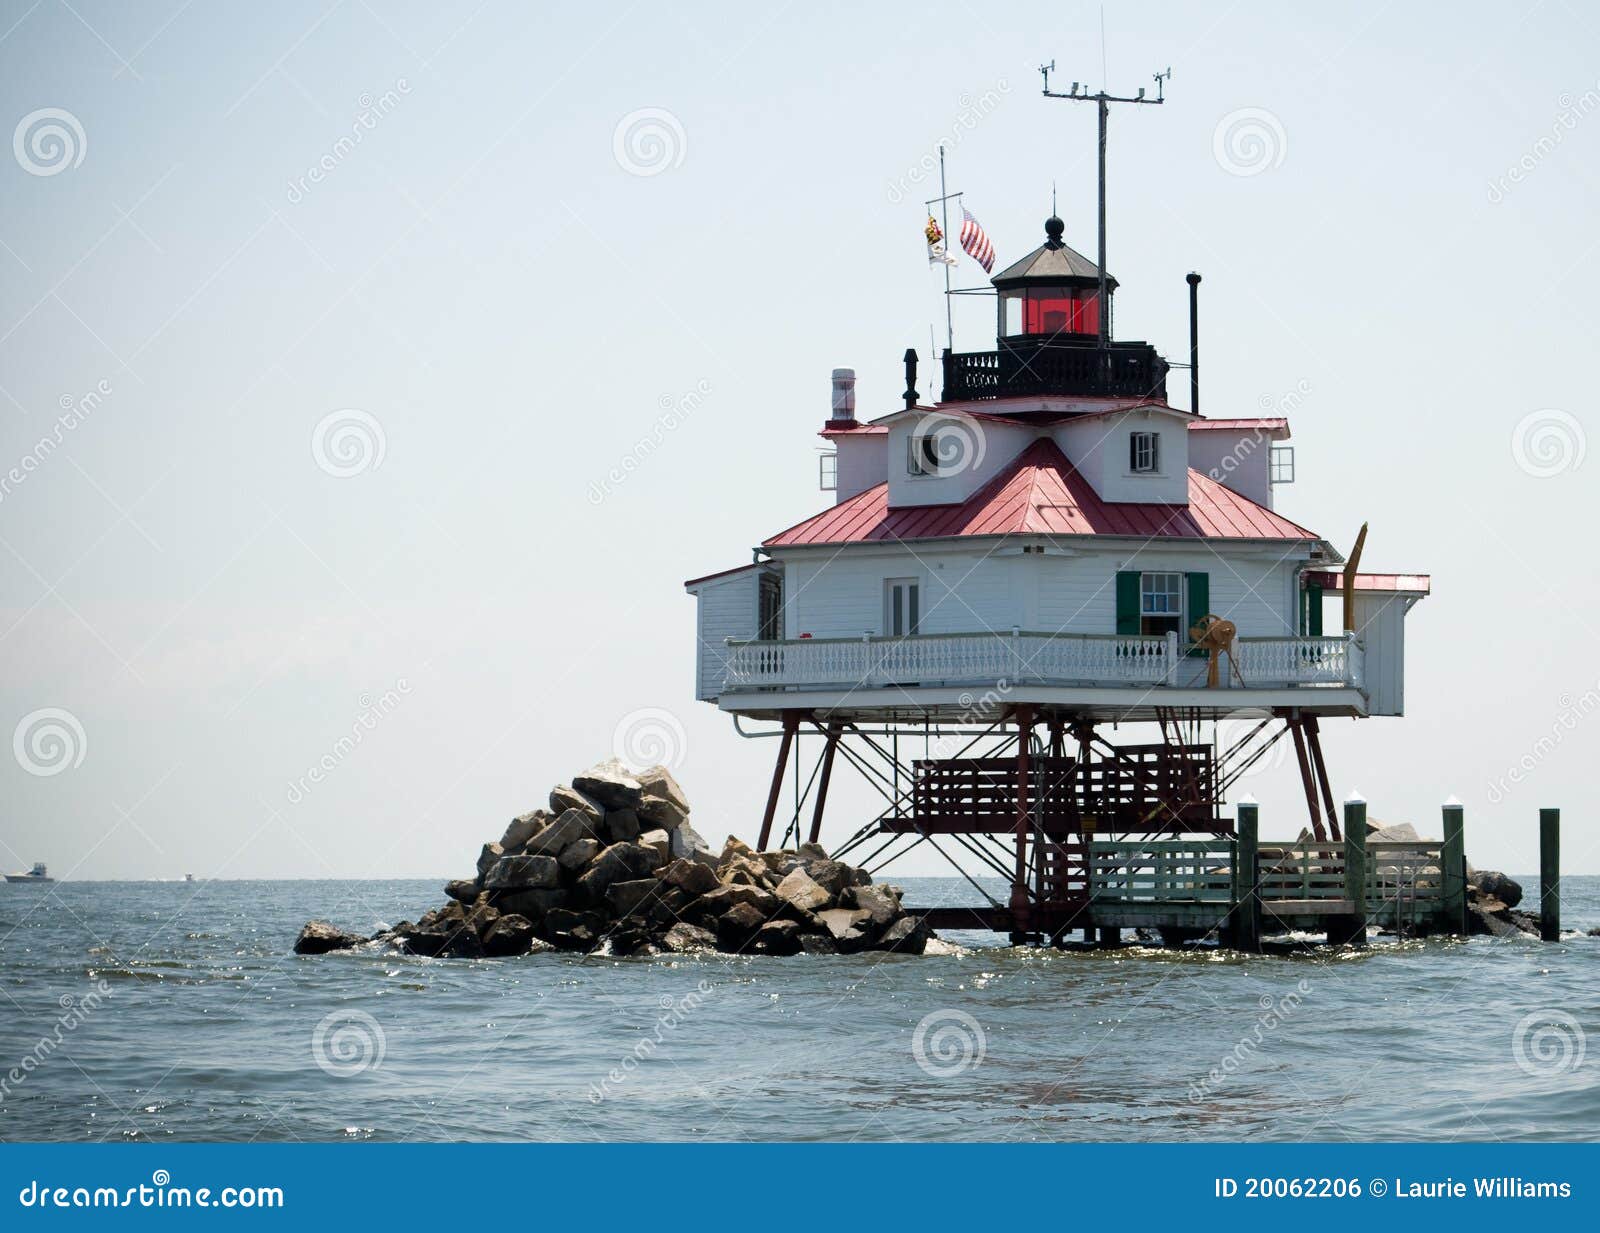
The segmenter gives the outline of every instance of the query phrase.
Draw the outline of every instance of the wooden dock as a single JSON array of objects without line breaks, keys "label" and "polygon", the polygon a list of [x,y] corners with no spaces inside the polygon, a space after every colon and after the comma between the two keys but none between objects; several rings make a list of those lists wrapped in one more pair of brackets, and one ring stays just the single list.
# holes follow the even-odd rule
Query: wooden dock
[{"label": "wooden dock", "polygon": [[[1068,931],[1085,930],[1087,937],[1116,938],[1122,929],[1157,930],[1170,937],[1214,937],[1230,948],[1259,951],[1264,935],[1298,932],[1322,932],[1334,943],[1364,945],[1369,924],[1414,936],[1467,933],[1467,874],[1461,806],[1444,807],[1442,840],[1369,841],[1364,802],[1346,802],[1343,840],[1261,843],[1257,806],[1240,804],[1234,834],[1181,839],[1087,840],[1085,887],[1073,897],[1030,907],[1033,926],[1059,942]],[[1555,810],[1541,815],[1542,899],[1547,939],[1559,935]],[[922,913],[935,929],[1012,929],[1010,909],[996,905],[982,908],[935,908]]]}]

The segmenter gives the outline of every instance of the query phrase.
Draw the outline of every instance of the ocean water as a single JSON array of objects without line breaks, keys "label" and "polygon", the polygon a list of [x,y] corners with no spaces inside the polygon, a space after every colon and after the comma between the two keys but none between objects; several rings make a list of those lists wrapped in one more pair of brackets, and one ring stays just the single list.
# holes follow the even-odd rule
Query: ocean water
[{"label": "ocean water", "polygon": [[[1567,940],[1379,942],[1368,952],[1273,958],[1136,949],[1084,954],[1014,950],[981,933],[949,935],[966,945],[950,956],[618,959],[548,955],[511,960],[429,960],[368,952],[302,959],[289,952],[299,925],[315,916],[367,932],[439,902],[441,882],[64,883],[51,887],[0,886],[0,1138],[8,1140],[1148,1140],[1591,1139],[1600,1131],[1600,940],[1580,932],[1600,923],[1600,877],[1565,882]],[[911,902],[969,902],[959,881],[904,879]]]}]

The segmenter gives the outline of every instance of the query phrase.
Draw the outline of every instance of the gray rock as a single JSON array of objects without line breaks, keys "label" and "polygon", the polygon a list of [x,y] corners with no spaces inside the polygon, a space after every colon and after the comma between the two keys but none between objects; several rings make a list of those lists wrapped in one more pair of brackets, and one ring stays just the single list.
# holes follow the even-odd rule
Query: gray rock
[{"label": "gray rock", "polygon": [[488,872],[485,879],[485,888],[492,890],[548,889],[560,886],[560,867],[555,857],[546,855],[522,855],[501,858]]},{"label": "gray rock", "polygon": [[489,868],[504,856],[504,850],[499,843],[487,843],[483,845],[476,867],[480,880],[485,876]]},{"label": "gray rock", "polygon": [[660,829],[643,832],[639,836],[637,842],[643,846],[653,848],[658,854],[663,864],[671,859],[669,831]]},{"label": "gray rock", "polygon": [[831,933],[827,932],[816,933],[810,932],[801,933],[799,940],[801,953],[811,955],[835,955],[839,953],[839,947]]},{"label": "gray rock", "polygon": [[747,947],[753,954],[790,955],[799,953],[801,946],[801,926],[796,922],[788,920],[776,920],[767,922],[758,928]]},{"label": "gray rock", "polygon": [[599,840],[591,838],[580,838],[567,845],[562,851],[558,859],[562,868],[574,872],[580,870],[586,866],[603,850],[603,846]]},{"label": "gray rock", "polygon": [[525,851],[530,855],[545,855],[557,857],[571,844],[585,838],[601,840],[603,836],[602,829],[596,819],[579,809],[567,809],[560,814],[548,825],[528,841]]},{"label": "gray rock", "polygon": [[597,801],[569,785],[559,785],[550,792],[550,808],[552,813],[558,817],[568,809],[575,809],[589,817],[592,823],[597,825],[602,822],[605,812],[603,806]]},{"label": "gray rock", "polygon": [[804,869],[796,868],[783,878],[774,891],[778,898],[801,910],[816,911],[828,907],[833,897],[829,891],[812,879]]},{"label": "gray rock", "polygon": [[485,952],[476,932],[459,923],[441,922],[426,924],[419,922],[417,926],[398,935],[408,951],[419,955],[442,957],[479,957]]},{"label": "gray rock", "polygon": [[530,838],[547,824],[550,815],[542,810],[535,810],[512,819],[499,843],[505,851],[510,852],[523,846]]},{"label": "gray rock", "polygon": [[503,892],[497,897],[496,905],[503,914],[519,914],[535,921],[541,921],[547,913],[566,904],[569,893],[560,889],[523,889]]},{"label": "gray rock", "polygon": [[338,929],[327,921],[315,920],[307,923],[300,932],[294,944],[294,954],[318,955],[354,947],[365,942],[367,938]]},{"label": "gray rock", "polygon": [[1470,933],[1488,934],[1499,937],[1521,937],[1526,932],[1516,921],[1514,916],[1507,910],[1503,914],[1491,911],[1477,903],[1468,902],[1468,924]]},{"label": "gray rock", "polygon": [[606,848],[595,858],[577,883],[592,898],[597,900],[603,897],[606,890],[615,882],[642,878],[654,872],[660,861],[654,849],[631,843],[617,843]]},{"label": "gray rock", "polygon": [[838,896],[849,884],[847,867],[840,863],[829,859],[808,859],[803,862],[803,868],[811,880],[824,888],[830,896]]},{"label": "gray rock", "polygon": [[709,930],[684,922],[679,922],[668,929],[660,940],[659,944],[663,950],[674,953],[690,953],[715,950],[717,942],[716,936]]},{"label": "gray rock", "polygon": [[697,896],[716,890],[720,884],[715,872],[704,864],[682,858],[672,861],[661,869],[658,875],[663,882]]},{"label": "gray rock", "polygon": [[[533,922],[518,914],[507,914],[499,917],[481,937],[486,956],[498,957],[526,954],[536,941]],[[539,946],[548,948],[548,944],[539,941]]]},{"label": "gray rock", "polygon": [[767,921],[763,913],[749,904],[736,904],[717,919],[717,934],[719,946],[724,949],[742,950]]},{"label": "gray rock", "polygon": [[481,938],[499,918],[501,914],[498,908],[489,902],[489,898],[486,894],[466,910],[463,924],[474,931]]},{"label": "gray rock", "polygon": [[671,856],[678,859],[687,859],[715,869],[718,857],[710,849],[703,837],[690,826],[686,823],[670,830]]},{"label": "gray rock", "polygon": [[828,929],[841,953],[851,953],[865,948],[870,939],[868,932],[872,915],[864,910],[832,909],[817,913],[818,917]]},{"label": "gray rock", "polygon": [[754,857],[755,853],[749,846],[731,834],[726,840],[717,862],[719,870],[730,863],[737,857]]},{"label": "gray rock", "polygon": [[629,916],[644,909],[648,903],[665,889],[655,876],[641,879],[614,882],[605,890],[605,901],[617,917]]},{"label": "gray rock", "polygon": [[720,915],[733,906],[740,904],[748,905],[758,910],[764,918],[774,916],[785,904],[774,893],[763,888],[734,884],[724,884],[714,890],[704,894],[696,901],[696,905]]},{"label": "gray rock", "polygon": [[872,945],[871,949],[921,955],[926,947],[930,934],[923,917],[906,915],[891,923]]},{"label": "gray rock", "polygon": [[871,923],[879,929],[888,925],[901,915],[902,908],[899,901],[887,887],[851,887],[845,891],[840,901],[844,908],[863,910],[869,913]]},{"label": "gray rock", "polygon": [[647,821],[670,830],[682,825],[689,815],[690,809],[686,795],[665,766],[657,765],[637,773],[636,777],[642,788],[642,798],[639,808],[640,816]]},{"label": "gray rock", "polygon": [[611,842],[627,842],[637,839],[642,829],[639,817],[633,809],[620,809],[608,810],[605,817],[604,828]]},{"label": "gray rock", "polygon": [[607,809],[636,809],[640,803],[643,791],[641,783],[619,760],[612,758],[595,765],[573,779],[572,788],[595,800]]},{"label": "gray rock", "polygon": [[465,904],[470,904],[477,898],[479,891],[479,885],[477,881],[472,879],[459,879],[448,882],[444,888],[444,892],[449,897]]},{"label": "gray rock", "polygon": [[1516,907],[1522,900],[1523,890],[1520,884],[1498,871],[1480,871],[1474,870],[1469,873],[1468,879],[1469,887],[1475,888],[1482,897],[1497,900],[1507,908]]},{"label": "gray rock", "polygon": [[603,930],[606,923],[605,918],[598,912],[557,907],[549,910],[543,921],[543,927],[546,935],[556,935],[568,933],[581,928],[589,930],[594,937]]},{"label": "gray rock", "polygon": [[825,860],[830,859],[826,850],[820,843],[808,842],[800,845],[797,851],[797,855],[802,861],[809,860]]},{"label": "gray rock", "polygon": [[652,826],[673,830],[687,823],[688,812],[679,808],[676,803],[667,798],[646,793],[642,798],[637,808],[639,817]]}]

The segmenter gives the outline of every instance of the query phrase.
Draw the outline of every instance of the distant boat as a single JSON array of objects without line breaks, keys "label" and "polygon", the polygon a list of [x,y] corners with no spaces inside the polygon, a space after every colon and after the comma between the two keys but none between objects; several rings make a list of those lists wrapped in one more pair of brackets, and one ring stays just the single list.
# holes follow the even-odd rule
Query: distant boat
[{"label": "distant boat", "polygon": [[185,882],[191,883],[195,881],[195,877],[193,873],[185,873]]},{"label": "distant boat", "polygon": [[39,862],[34,864],[30,872],[22,873],[8,873],[4,875],[7,883],[36,883],[41,884],[54,883],[55,879],[49,876],[45,862]]}]

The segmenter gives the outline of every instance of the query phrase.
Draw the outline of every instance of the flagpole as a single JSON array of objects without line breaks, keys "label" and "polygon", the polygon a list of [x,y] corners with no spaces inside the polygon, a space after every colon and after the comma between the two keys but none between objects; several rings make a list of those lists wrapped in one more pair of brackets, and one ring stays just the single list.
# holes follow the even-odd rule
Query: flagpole
[{"label": "flagpole", "polygon": [[[945,168],[944,147],[940,143],[939,150],[941,207],[943,219],[944,241],[947,253],[950,240],[950,235],[948,219],[948,198],[945,179]],[[953,319],[951,306],[950,265],[947,261],[944,265],[944,275],[947,322],[947,350],[953,353]],[[936,359],[936,355],[929,358]]]}]

